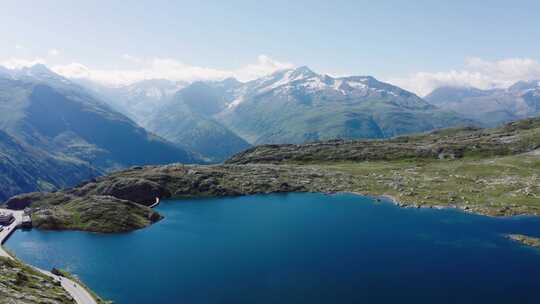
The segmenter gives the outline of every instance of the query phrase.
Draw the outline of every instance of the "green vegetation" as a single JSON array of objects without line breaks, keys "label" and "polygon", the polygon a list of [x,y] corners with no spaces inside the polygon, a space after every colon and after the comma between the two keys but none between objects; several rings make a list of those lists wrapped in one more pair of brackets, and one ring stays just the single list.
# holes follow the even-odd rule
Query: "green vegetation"
[{"label": "green vegetation", "polygon": [[392,196],[401,206],[428,207],[455,207],[472,212],[490,215],[512,215],[523,214],[540,215],[540,156],[532,155],[517,155],[491,158],[474,158],[470,157],[454,160],[434,160],[372,161],[355,163],[351,162],[331,163],[320,166],[324,169],[352,174],[357,182],[352,190],[373,195],[385,195]]},{"label": "green vegetation", "polygon": [[154,132],[190,151],[193,151],[203,156],[210,162],[220,162],[250,146],[247,142],[235,134],[226,127],[213,119],[209,118],[197,113],[192,113],[190,109],[184,109],[173,103],[157,115],[155,119],[149,122],[148,128]]},{"label": "green vegetation", "polygon": [[338,138],[350,139],[367,138],[388,138],[399,135],[420,132],[457,125],[471,124],[470,120],[464,119],[455,113],[438,109],[414,94],[368,76],[359,76],[334,78],[327,75],[321,75],[312,71],[307,67],[300,67],[293,70],[279,71],[267,77],[247,83],[240,90],[240,104],[218,114],[216,118],[239,135],[254,144],[283,143],[303,143],[318,140],[326,140]]},{"label": "green vegetation", "polygon": [[374,195],[386,195],[394,197],[397,203],[403,206],[428,207],[457,207],[468,211],[491,215],[540,214],[540,188],[539,184],[540,154],[540,119],[530,119],[514,122],[499,128],[489,129],[463,128],[450,128],[413,136],[405,136],[383,141],[334,141],[300,145],[269,145],[252,148],[231,158],[228,163],[235,164],[256,163],[293,164],[303,166],[316,166],[325,171],[346,173],[352,176],[351,191]]},{"label": "green vegetation", "polygon": [[134,123],[125,116],[115,111],[77,85],[68,81],[48,70],[43,66],[36,66],[34,72],[46,75],[45,79],[26,77],[22,80],[0,77],[0,202],[16,194],[34,191],[48,191],[73,186],[80,182],[113,170],[137,164],[162,164],[180,161],[190,163],[200,161],[193,154],[148,132]]},{"label": "green vegetation", "polygon": [[476,213],[499,216],[525,214],[540,215],[540,149],[540,118],[512,123],[497,129],[454,128],[419,135],[372,141],[332,141],[298,145],[266,145],[253,148],[237,155],[223,165],[202,166],[177,164],[162,166],[136,167],[93,180],[74,188],[52,193],[34,193],[17,196],[7,202],[8,207],[18,209],[33,207],[33,221],[39,229],[74,229],[103,232],[121,232],[142,228],[160,219],[160,215],[144,206],[152,203],[155,197],[227,196],[277,192],[329,192],[346,191],[366,194],[392,196],[400,206],[421,207],[453,207]]},{"label": "green vegetation", "polygon": [[0,257],[0,304],[17,303],[25,304],[42,303],[75,303],[71,296],[61,287],[60,283],[49,277],[16,260],[2,257]]},{"label": "green vegetation", "polygon": [[540,119],[530,119],[512,123],[499,128],[489,129],[481,129],[468,127],[462,128],[449,128],[423,134],[397,137],[387,140],[357,140],[351,141],[337,140],[299,145],[262,145],[247,150],[232,157],[226,162],[231,164],[266,163],[283,164],[287,163],[300,164],[315,164],[323,162],[360,161],[392,160],[455,159],[466,157],[482,158],[505,155],[513,155],[530,151],[540,148]]},{"label": "green vegetation", "polygon": [[62,192],[56,192],[52,193],[35,193],[25,194],[12,198],[8,203],[8,207],[19,209],[31,205],[33,209],[32,220],[34,227],[42,229],[57,230],[80,230],[105,233],[122,232],[126,232],[145,227],[163,218],[158,213],[147,207],[137,203],[121,199],[108,195],[90,195],[83,198]]},{"label": "green vegetation", "polygon": [[212,163],[220,162],[250,146],[246,141],[217,121],[213,116],[219,112],[224,110],[226,106],[227,89],[229,85],[233,87],[241,84],[237,81],[229,79],[218,83],[195,82],[174,94],[170,101],[148,118],[148,122],[145,124],[148,129],[190,151],[196,152]]}]

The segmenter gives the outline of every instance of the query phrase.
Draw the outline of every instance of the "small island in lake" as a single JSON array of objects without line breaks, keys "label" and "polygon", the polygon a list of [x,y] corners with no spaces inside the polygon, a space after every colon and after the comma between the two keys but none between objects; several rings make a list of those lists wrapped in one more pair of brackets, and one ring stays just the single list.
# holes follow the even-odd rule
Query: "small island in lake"
[{"label": "small island in lake", "polygon": [[523,235],[517,234],[510,234],[506,236],[508,237],[508,238],[525,245],[539,249],[540,249],[540,238]]}]

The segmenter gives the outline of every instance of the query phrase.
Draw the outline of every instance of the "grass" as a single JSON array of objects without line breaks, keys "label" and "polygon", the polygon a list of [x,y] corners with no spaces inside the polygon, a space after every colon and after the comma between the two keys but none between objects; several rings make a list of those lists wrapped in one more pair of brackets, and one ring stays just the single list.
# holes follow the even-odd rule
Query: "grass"
[{"label": "grass", "polygon": [[425,159],[415,160],[386,161],[345,162],[320,164],[321,168],[352,174],[356,179],[355,191],[375,195],[389,195],[395,197],[402,205],[427,207],[440,206],[445,207],[452,206],[483,214],[494,215],[540,214],[540,157],[529,155],[515,155],[511,156],[488,158],[466,158],[454,160],[429,160]]},{"label": "grass", "polygon": [[0,257],[0,303],[66,303],[75,303],[64,289],[53,279],[37,271],[15,259]]}]

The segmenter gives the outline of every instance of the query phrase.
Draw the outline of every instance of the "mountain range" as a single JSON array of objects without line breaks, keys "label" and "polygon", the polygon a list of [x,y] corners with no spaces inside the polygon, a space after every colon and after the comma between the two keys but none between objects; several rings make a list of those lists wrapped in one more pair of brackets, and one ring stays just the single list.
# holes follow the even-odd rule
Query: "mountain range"
[{"label": "mountain range", "polygon": [[124,114],[145,128],[149,117],[161,106],[171,99],[171,97],[181,89],[189,85],[187,82],[177,82],[164,79],[152,79],[140,81],[129,85],[114,87],[109,87],[84,79],[76,79],[74,81],[89,90],[99,98],[107,103],[114,109]]},{"label": "mountain range", "polygon": [[81,181],[110,171],[134,165],[159,164],[178,162],[191,163],[200,161],[195,155],[147,131],[122,114],[116,111],[82,87],[52,72],[43,65],[37,65],[32,67],[19,70],[1,70],[0,75],[0,153],[0,178],[3,182],[0,188],[0,199],[4,199],[16,193],[39,190],[48,190],[68,186],[72,186]]},{"label": "mountain range", "polygon": [[230,99],[224,110],[214,116],[218,120],[252,144],[283,143],[299,143],[338,138],[346,139],[369,138],[387,138],[402,134],[425,131],[450,126],[470,123],[454,113],[441,110],[412,93],[392,85],[377,80],[370,76],[334,77],[318,74],[306,67],[300,67],[295,69],[280,71],[268,76],[244,84],[236,88],[232,88],[234,99]]},{"label": "mountain range", "polygon": [[502,123],[530,117],[540,116],[540,81],[520,81],[506,89],[495,89],[485,90],[469,87],[440,87],[424,98],[429,102],[443,109],[454,111],[466,117],[482,123],[487,126],[495,126]]},{"label": "mountain range", "polygon": [[[272,143],[299,143],[338,138],[348,139],[367,138],[376,139],[458,125],[474,123],[451,111],[442,110],[412,93],[369,76],[357,76],[336,78],[315,73],[306,66],[292,69],[281,70],[267,76],[244,83],[232,78],[221,81],[198,81],[181,88],[167,100],[156,103],[133,102],[133,104],[144,104],[153,109],[151,113],[140,111],[140,107],[131,107],[126,113],[140,112],[131,117],[145,117],[136,121],[153,132],[189,150],[194,151],[212,161],[218,162],[253,145]],[[145,81],[137,84],[115,89],[127,92],[136,87],[147,88]],[[163,87],[154,87],[151,91],[163,91]],[[170,87],[171,82],[160,85]],[[115,99],[110,95],[105,100]]]},{"label": "mountain range", "polygon": [[540,115],[540,90],[538,82],[520,82],[507,89],[483,90],[468,88],[439,88],[425,98],[369,76],[333,77],[316,73],[307,67],[282,70],[248,82],[241,82],[232,78],[219,81],[174,82],[167,80],[147,80],[120,87],[106,87],[87,80],[71,80],[56,74],[42,64],[18,70],[0,69],[0,186],[0,200],[17,193],[38,190],[51,190],[73,185],[83,180],[125,167],[148,164],[220,162],[254,145],[267,144],[297,144],[335,139],[381,139],[459,125],[496,125],[509,120]]}]

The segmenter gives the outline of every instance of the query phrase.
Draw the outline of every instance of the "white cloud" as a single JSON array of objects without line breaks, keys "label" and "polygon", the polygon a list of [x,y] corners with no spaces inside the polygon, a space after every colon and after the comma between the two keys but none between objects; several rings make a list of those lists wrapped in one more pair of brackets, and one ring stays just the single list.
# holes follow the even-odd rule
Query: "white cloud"
[{"label": "white cloud", "polygon": [[46,64],[46,61],[42,58],[24,59],[16,58],[12,58],[4,61],[0,61],[0,65],[5,67],[9,69],[18,69],[26,67],[30,67],[36,64]]},{"label": "white cloud", "polygon": [[466,59],[464,68],[460,70],[452,70],[444,72],[420,72],[401,78],[391,78],[388,81],[423,96],[427,95],[436,88],[444,86],[474,87],[482,89],[499,88],[505,88],[521,80],[536,80],[540,79],[540,62],[527,58],[511,58],[495,61],[490,61],[474,57]]},{"label": "white cloud", "polygon": [[132,69],[95,69],[84,65],[80,63],[72,63],[65,65],[56,65],[51,68],[55,72],[69,78],[86,78],[106,85],[115,86],[126,85],[138,81],[149,79],[166,79],[178,81],[215,80],[224,79],[228,77],[234,77],[242,81],[248,81],[268,74],[281,69],[292,68],[293,64],[276,61],[265,55],[260,55],[255,63],[244,66],[237,69],[227,70],[195,66],[184,63],[174,59],[166,58],[161,58],[143,59],[126,54],[122,55],[122,59],[137,63],[140,67]]},{"label": "white cloud", "polygon": [[290,63],[276,61],[266,55],[259,55],[257,58],[257,62],[253,64],[249,64],[233,72],[234,76],[240,80],[246,81],[247,80],[252,80],[257,78],[271,73],[276,71],[291,68],[295,66]]},{"label": "white cloud", "polygon": [[19,44],[16,44],[15,47],[17,50],[26,50],[26,49],[23,45]]},{"label": "white cloud", "polygon": [[71,64],[55,66],[51,69],[55,72],[61,75],[63,75],[70,78],[90,78],[90,69],[84,65],[79,63],[71,63]]},{"label": "white cloud", "polygon": [[61,52],[57,49],[53,49],[55,48],[51,49],[48,51],[48,55],[51,56],[58,56],[60,53]]},{"label": "white cloud", "polygon": [[138,57],[127,54],[123,54],[122,56],[122,60],[123,59],[130,62],[137,63],[141,63],[142,61],[142,59]]}]

